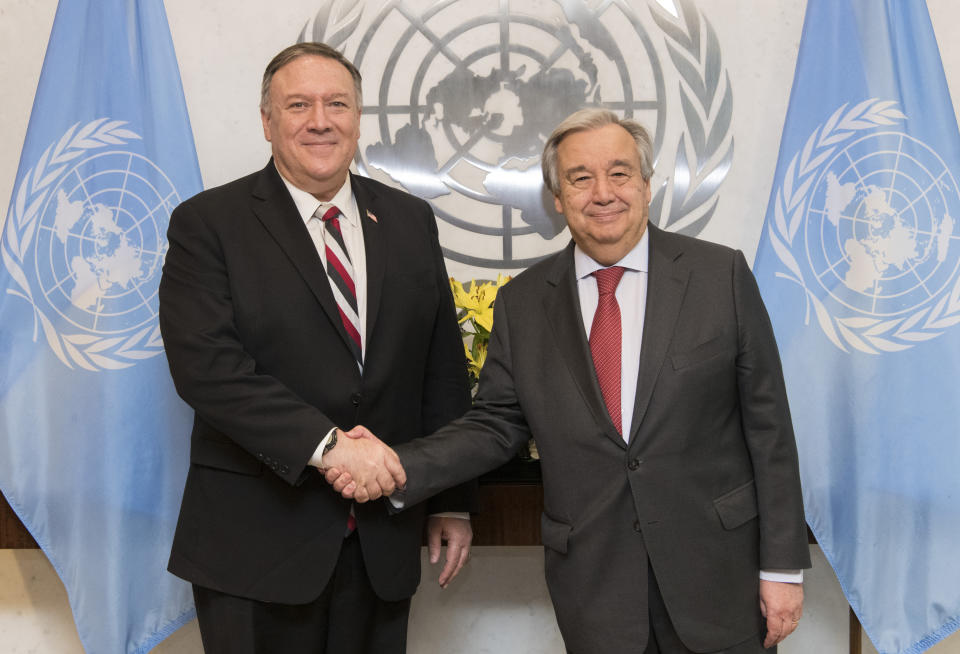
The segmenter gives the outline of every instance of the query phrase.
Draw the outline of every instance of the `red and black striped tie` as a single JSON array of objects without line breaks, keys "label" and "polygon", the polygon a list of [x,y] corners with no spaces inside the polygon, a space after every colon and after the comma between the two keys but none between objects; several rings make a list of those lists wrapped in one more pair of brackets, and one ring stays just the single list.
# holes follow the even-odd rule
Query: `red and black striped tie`
[{"label": "red and black striped tie", "polygon": [[325,254],[327,262],[327,273],[343,325],[349,337],[351,349],[358,364],[362,368],[362,345],[358,307],[353,268],[341,231],[339,218],[342,214],[336,206],[331,206],[321,217],[324,225]]}]

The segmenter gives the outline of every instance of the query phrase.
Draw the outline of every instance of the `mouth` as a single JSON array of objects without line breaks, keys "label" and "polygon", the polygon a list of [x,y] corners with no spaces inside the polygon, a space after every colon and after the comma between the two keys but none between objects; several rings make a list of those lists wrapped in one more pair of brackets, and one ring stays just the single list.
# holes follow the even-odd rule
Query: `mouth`
[{"label": "mouth", "polygon": [[588,214],[591,219],[600,222],[609,222],[617,219],[626,212],[626,208],[619,208],[617,209],[608,209],[597,211],[593,211]]},{"label": "mouth", "polygon": [[304,147],[312,148],[327,147],[331,147],[335,146],[339,143],[334,140],[322,140],[320,141],[310,141],[300,143]]}]

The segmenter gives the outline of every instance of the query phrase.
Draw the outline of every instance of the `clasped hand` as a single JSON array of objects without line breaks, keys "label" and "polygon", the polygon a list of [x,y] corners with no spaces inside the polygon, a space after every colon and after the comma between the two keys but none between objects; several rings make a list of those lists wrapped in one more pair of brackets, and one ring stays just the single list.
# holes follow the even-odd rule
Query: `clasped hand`
[{"label": "clasped hand", "polygon": [[[363,426],[357,426],[347,432],[337,431],[337,444],[323,456],[324,474],[328,483],[345,498],[361,503],[384,496],[388,496],[406,484],[406,474],[395,452]],[[446,560],[439,577],[441,587],[446,588],[463,567],[469,557],[472,531],[469,519],[438,515],[430,517],[427,524],[428,547],[431,563],[439,563],[443,541],[447,546]]]},{"label": "clasped hand", "polygon": [[346,432],[337,429],[337,444],[323,455],[324,476],[329,484],[345,498],[361,503],[376,499],[382,496],[390,496],[396,489],[404,486],[406,482],[406,474],[395,452],[365,427],[359,425]]}]

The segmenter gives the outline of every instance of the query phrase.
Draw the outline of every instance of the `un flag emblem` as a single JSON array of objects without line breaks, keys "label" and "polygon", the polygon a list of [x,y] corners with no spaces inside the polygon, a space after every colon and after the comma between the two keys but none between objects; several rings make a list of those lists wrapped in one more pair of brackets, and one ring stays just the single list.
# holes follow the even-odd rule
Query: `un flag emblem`
[{"label": "un flag emblem", "polygon": [[960,211],[960,195],[952,172],[932,147],[897,129],[897,122],[906,118],[892,103],[869,100],[852,108],[842,107],[824,124],[818,127],[789,165],[782,186],[777,190],[775,219],[769,228],[773,248],[786,269],[779,274],[804,288],[808,315],[811,309],[824,333],[838,348],[876,354],[907,349],[920,342],[932,339],[960,321],[960,249],[956,217]]},{"label": "un flag emblem", "polygon": [[960,257],[960,247],[950,247],[956,223],[947,206],[956,205],[957,191],[952,176],[939,156],[925,144],[900,132],[878,132],[855,140],[838,152],[824,168],[812,193],[805,229],[805,250],[817,284],[836,301],[852,310],[878,317],[885,317],[914,312],[944,292],[955,278]]},{"label": "un flag emblem", "polygon": [[159,331],[157,290],[167,245],[165,234],[171,211],[181,201],[175,187],[161,169],[142,155],[120,147],[140,137],[123,126],[124,122],[101,119],[82,126],[75,125],[57,143],[51,145],[20,185],[8,229],[9,252],[4,250],[4,261],[18,284],[20,296],[32,303],[36,320],[54,353],[65,365],[93,370],[126,368],[163,352]]}]

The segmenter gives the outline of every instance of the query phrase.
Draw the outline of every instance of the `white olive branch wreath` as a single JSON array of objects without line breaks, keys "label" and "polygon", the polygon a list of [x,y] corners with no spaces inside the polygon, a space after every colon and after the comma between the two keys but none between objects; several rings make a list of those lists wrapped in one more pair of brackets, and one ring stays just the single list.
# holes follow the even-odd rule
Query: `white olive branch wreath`
[{"label": "white olive branch wreath", "polygon": [[910,315],[889,319],[879,319],[866,316],[833,317],[823,303],[809,288],[801,267],[790,250],[803,220],[806,201],[822,164],[834,154],[840,145],[862,130],[893,124],[907,117],[895,107],[896,103],[872,98],[850,108],[847,103],[841,107],[823,124],[817,127],[807,140],[803,148],[791,159],[775,198],[774,219],[768,226],[768,236],[775,252],[788,271],[776,272],[777,276],[797,284],[804,290],[806,304],[804,323],[809,324],[811,306],[821,328],[832,343],[844,352],[855,350],[870,354],[905,350],[920,342],[936,338],[947,328],[960,322],[960,278],[952,290],[933,306],[924,307]]},{"label": "white olive branch wreath", "polygon": [[89,151],[111,145],[121,145],[142,137],[123,127],[127,122],[100,118],[82,125],[74,123],[59,140],[46,148],[33,168],[27,171],[17,189],[0,254],[17,287],[6,289],[9,294],[22,298],[31,304],[34,316],[33,339],[37,341],[39,324],[49,345],[58,358],[69,368],[77,367],[92,371],[130,367],[140,360],[150,358],[162,352],[163,346],[158,325],[148,325],[130,336],[103,337],[84,333],[60,334],[35,300],[31,286],[23,267],[24,258],[35,235],[41,211],[54,184],[66,171],[69,163]]}]

